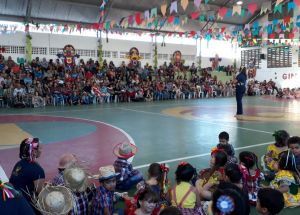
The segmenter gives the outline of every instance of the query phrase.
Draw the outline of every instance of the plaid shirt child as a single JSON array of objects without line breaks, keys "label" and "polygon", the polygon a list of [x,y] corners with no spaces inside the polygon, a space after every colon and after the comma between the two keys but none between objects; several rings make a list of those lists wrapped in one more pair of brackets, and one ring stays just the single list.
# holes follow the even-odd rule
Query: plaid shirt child
[{"label": "plaid shirt child", "polygon": [[87,192],[82,192],[74,193],[73,191],[73,196],[75,201],[75,205],[74,205],[72,210],[70,211],[69,215],[79,215],[77,214],[84,215],[88,215],[89,213],[89,203],[91,202],[96,191],[96,190],[92,188],[92,189],[89,188],[85,191]]},{"label": "plaid shirt child", "polygon": [[118,183],[124,181],[126,181],[131,175],[132,177],[133,169],[132,164],[128,161],[126,159],[118,158],[114,163],[114,167],[116,172],[121,174],[117,177],[117,181]]},{"label": "plaid shirt child", "polygon": [[52,183],[52,185],[57,186],[61,185],[59,186],[63,186],[65,185],[64,182],[63,173],[65,172],[61,171],[53,178]]},{"label": "plaid shirt child", "polygon": [[114,192],[108,190],[102,186],[99,186],[96,191],[93,201],[93,209],[92,214],[95,215],[104,215],[104,208],[108,208],[110,212],[110,214],[113,214],[114,206]]}]

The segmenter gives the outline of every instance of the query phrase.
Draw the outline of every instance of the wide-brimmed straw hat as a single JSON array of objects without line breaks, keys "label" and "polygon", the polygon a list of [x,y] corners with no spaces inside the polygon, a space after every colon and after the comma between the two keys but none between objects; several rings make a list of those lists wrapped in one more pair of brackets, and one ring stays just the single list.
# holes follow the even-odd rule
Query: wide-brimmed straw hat
[{"label": "wide-brimmed straw hat", "polygon": [[76,156],[70,153],[66,153],[64,154],[60,157],[59,164],[58,168],[61,169],[65,169],[73,165],[77,162],[77,158],[75,157]]},{"label": "wide-brimmed straw hat", "polygon": [[119,175],[119,173],[116,173],[114,167],[111,165],[107,165],[109,166],[100,167],[99,170],[99,174],[95,175],[93,175],[94,180],[95,179],[98,179],[100,181],[107,180],[115,177]]},{"label": "wide-brimmed straw hat", "polygon": [[73,166],[64,170],[64,174],[63,176],[66,187],[70,188],[73,192],[84,192],[87,188],[89,184],[88,183],[88,178],[86,173],[82,168],[75,166]]},{"label": "wide-brimmed straw hat", "polygon": [[61,186],[47,186],[42,190],[38,196],[37,201],[35,206],[42,214],[47,215],[61,215],[68,214],[68,213],[73,207],[73,197],[71,192],[68,188]]},{"label": "wide-brimmed straw hat", "polygon": [[116,155],[118,157],[122,158],[127,159],[134,156],[137,152],[137,148],[134,144],[128,143],[120,143],[116,145],[113,150],[114,155]]}]

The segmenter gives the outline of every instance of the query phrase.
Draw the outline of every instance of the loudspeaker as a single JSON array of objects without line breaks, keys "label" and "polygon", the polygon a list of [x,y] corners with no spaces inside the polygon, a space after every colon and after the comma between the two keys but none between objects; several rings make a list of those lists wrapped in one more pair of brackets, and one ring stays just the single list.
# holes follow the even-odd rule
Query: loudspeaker
[{"label": "loudspeaker", "polygon": [[265,59],[265,54],[260,54],[260,59]]}]

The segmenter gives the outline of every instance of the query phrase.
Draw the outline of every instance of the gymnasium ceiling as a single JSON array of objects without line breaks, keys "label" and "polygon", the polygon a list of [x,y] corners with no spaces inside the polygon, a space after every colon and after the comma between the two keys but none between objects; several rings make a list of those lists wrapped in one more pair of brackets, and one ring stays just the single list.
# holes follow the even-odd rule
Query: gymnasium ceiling
[{"label": "gymnasium ceiling", "polygon": [[[90,23],[97,23],[100,17],[99,8],[103,0],[0,0],[0,20],[27,22],[50,23],[81,23],[85,24]],[[233,25],[242,25],[251,22],[258,17],[261,5],[265,2],[270,2],[270,0],[243,0],[242,8],[245,9],[245,17],[226,17],[222,20],[206,22],[200,22],[195,20],[189,19],[186,25],[175,27],[169,26],[165,26],[155,30],[166,31],[189,31],[193,30],[197,31],[202,29],[211,27],[219,24],[224,26]],[[113,20],[120,21],[123,17],[127,17],[138,12],[144,13],[144,11],[157,7],[158,9],[158,16],[162,16],[160,11],[160,7],[165,1],[170,5],[171,0],[109,0],[105,8],[106,15],[104,17],[105,21],[109,21]],[[200,14],[217,14],[220,7],[225,7],[232,8],[236,4],[237,0],[209,0],[207,4],[201,3],[200,10]],[[194,0],[189,0],[189,4],[185,12],[180,5],[180,0],[178,0],[178,15],[181,16],[192,13],[197,9],[194,5]],[[255,14],[249,14],[247,7],[251,3],[257,3],[259,9],[257,10]],[[137,25],[134,29],[139,28]]]}]

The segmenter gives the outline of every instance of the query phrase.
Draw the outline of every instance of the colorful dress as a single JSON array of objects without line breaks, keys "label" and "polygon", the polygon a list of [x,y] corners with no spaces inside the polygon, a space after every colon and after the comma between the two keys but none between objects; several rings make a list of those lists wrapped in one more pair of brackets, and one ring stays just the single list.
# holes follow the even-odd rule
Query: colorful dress
[{"label": "colorful dress", "polygon": [[210,168],[204,169],[199,172],[199,179],[197,183],[199,183],[198,185],[202,187],[206,184],[209,183],[213,184],[213,185],[210,189],[211,192],[214,192],[216,189],[218,185],[221,181],[224,181],[225,176],[225,172],[223,167],[218,168],[220,169],[214,171],[212,175],[210,177]]},{"label": "colorful dress", "polygon": [[277,162],[279,158],[279,154],[282,152],[287,150],[289,148],[286,146],[282,147],[278,147],[274,144],[272,144],[267,147],[267,152],[264,158],[265,165],[268,170],[273,171],[274,171],[274,166],[276,162]]},{"label": "colorful dress", "polygon": [[289,187],[289,192],[283,193],[285,203],[285,207],[293,207],[300,206],[300,192],[298,182],[297,178],[293,172],[292,171],[282,170],[281,170],[277,172],[277,173],[274,180],[272,181],[271,182],[271,186],[276,189],[277,189],[282,185],[290,186]]},{"label": "colorful dress", "polygon": [[257,194],[259,187],[260,181],[263,180],[264,180],[264,176],[260,169],[256,169],[253,173],[250,173],[246,167],[242,165],[240,165],[240,170],[242,174],[242,176],[243,188],[244,192],[248,193],[249,199],[250,204],[251,204],[255,205],[257,200]]}]

